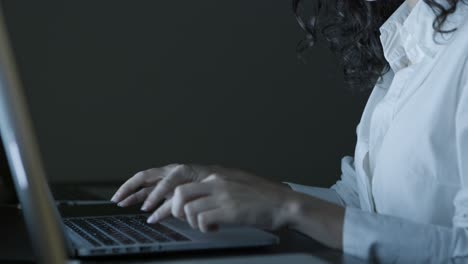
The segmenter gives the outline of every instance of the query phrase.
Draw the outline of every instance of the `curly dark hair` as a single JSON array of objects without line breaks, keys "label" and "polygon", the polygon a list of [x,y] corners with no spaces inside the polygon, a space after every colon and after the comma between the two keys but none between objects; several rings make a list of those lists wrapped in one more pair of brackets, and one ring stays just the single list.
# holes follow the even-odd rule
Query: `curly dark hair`
[{"label": "curly dark hair", "polygon": [[[334,53],[338,55],[344,68],[344,78],[349,89],[356,91],[363,91],[371,89],[379,77],[389,71],[389,66],[383,54],[383,50],[380,40],[379,28],[395,11],[405,0],[379,0],[375,1],[357,0],[310,0],[311,8],[303,8],[303,0],[292,0],[293,9],[299,24],[306,32],[306,37],[298,44],[297,51],[299,55],[303,54],[307,49],[315,44],[318,37],[323,38]],[[456,11],[458,2],[464,2],[467,0],[446,0],[448,5],[442,5],[439,0],[421,0],[431,7],[436,16],[432,26],[437,33],[443,34],[453,32],[456,28],[445,30],[441,27],[450,15]],[[307,19],[302,13],[307,12]]]}]

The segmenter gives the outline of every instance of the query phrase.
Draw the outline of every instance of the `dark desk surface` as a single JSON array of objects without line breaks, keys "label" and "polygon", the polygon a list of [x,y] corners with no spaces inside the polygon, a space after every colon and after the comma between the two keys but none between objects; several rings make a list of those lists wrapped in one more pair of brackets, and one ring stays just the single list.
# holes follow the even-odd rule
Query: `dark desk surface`
[{"label": "dark desk surface", "polygon": [[[217,258],[222,257],[227,259],[241,256],[274,255],[278,255],[292,253],[306,253],[330,263],[365,263],[358,259],[345,255],[338,251],[325,247],[313,240],[295,231],[285,229],[275,232],[280,238],[280,244],[262,248],[219,250],[215,250],[188,252],[166,253],[154,255],[117,257],[107,258],[96,258],[83,261],[81,263],[115,263],[116,261],[123,262],[145,262],[153,260],[161,261],[182,260],[200,260]],[[0,261],[2,264],[6,260],[22,262],[32,262],[33,257],[21,213],[16,207],[6,206],[0,206],[0,233],[4,239],[0,243]],[[68,216],[77,215],[92,215],[97,214],[101,215],[110,214],[135,213],[136,208],[122,209],[112,205],[87,205],[89,206],[60,207],[61,214]]]}]

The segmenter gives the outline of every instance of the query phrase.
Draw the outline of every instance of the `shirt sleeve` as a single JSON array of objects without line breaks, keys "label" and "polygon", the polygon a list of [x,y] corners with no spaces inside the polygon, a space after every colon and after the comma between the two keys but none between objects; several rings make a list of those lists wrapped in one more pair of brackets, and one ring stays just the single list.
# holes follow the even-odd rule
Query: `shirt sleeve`
[{"label": "shirt sleeve", "polygon": [[468,256],[468,231],[464,228],[452,228],[426,224],[416,223],[405,219],[363,211],[359,209],[346,207],[345,219],[343,229],[343,251],[348,254],[380,263],[445,263],[449,260]]},{"label": "shirt sleeve", "polygon": [[341,169],[342,173],[341,175],[341,179],[334,184],[331,188],[337,192],[346,207],[351,207],[360,208],[360,202],[357,188],[356,177],[356,173],[354,163],[354,159],[349,156],[344,156],[341,161]]},{"label": "shirt sleeve", "polygon": [[460,96],[455,113],[455,133],[454,137],[458,170],[461,186],[453,201],[454,208],[453,223],[451,227],[412,222],[406,219],[363,211],[353,208],[346,208],[343,232],[343,251],[349,254],[368,259],[374,259],[378,262],[401,263],[468,263],[468,83],[463,81],[459,92]]},{"label": "shirt sleeve", "polygon": [[294,191],[303,193],[323,200],[342,206],[346,206],[345,205],[338,195],[335,190],[327,188],[323,188],[311,186],[297,184],[293,183],[285,182],[285,184],[289,185]]},{"label": "shirt sleeve", "polygon": [[309,186],[286,182],[294,191],[300,192],[343,206],[359,207],[359,199],[357,191],[356,179],[356,175],[354,167],[354,159],[349,156],[345,156],[341,162],[341,168],[342,172],[341,179],[334,185],[330,188],[321,188],[317,187]]}]

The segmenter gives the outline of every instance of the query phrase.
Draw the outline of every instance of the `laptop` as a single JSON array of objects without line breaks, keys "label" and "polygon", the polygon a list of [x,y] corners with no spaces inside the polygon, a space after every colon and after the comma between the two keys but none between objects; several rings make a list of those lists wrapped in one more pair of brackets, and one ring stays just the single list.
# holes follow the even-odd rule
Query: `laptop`
[{"label": "laptop", "polygon": [[184,221],[173,218],[168,219],[154,225],[146,224],[146,214],[123,214],[95,216],[83,215],[71,217],[62,217],[59,213],[47,183],[40,154],[18,75],[15,68],[15,62],[9,43],[3,16],[0,9],[0,134],[11,174],[11,179],[22,210],[23,215],[37,260],[41,263],[63,263],[70,258],[97,256],[152,253],[157,252],[264,246],[275,244],[279,242],[278,237],[263,230],[247,227],[228,225],[223,225],[217,232],[205,234],[193,229]]}]

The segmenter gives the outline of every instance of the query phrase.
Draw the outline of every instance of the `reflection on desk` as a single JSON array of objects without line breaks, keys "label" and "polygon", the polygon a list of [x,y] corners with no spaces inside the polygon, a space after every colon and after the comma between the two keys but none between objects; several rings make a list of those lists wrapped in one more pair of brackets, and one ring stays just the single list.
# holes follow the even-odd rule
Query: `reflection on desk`
[{"label": "reflection on desk", "polygon": [[290,263],[299,264],[304,263],[323,264],[328,262],[321,259],[308,254],[282,254],[280,255],[264,255],[242,256],[231,257],[231,258],[218,257],[206,259],[190,260],[184,259],[180,260],[176,260],[160,261],[161,260],[138,262],[140,263],[151,264],[149,263],[168,264],[241,264],[239,263],[248,264],[279,264]]}]

